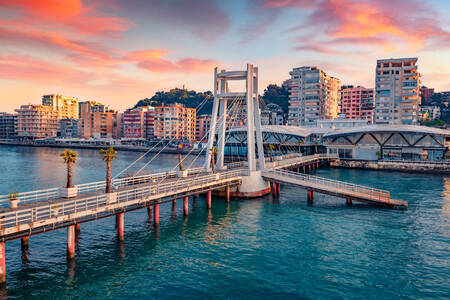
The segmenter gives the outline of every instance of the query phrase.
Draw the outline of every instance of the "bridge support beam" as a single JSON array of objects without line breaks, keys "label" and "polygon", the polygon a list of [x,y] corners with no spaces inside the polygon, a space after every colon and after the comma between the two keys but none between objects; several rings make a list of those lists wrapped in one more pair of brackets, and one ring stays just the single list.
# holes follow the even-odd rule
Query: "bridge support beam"
[{"label": "bridge support beam", "polygon": [[124,239],[124,214],[123,212],[121,213],[116,214],[116,223],[117,235],[120,241]]},{"label": "bridge support beam", "polygon": [[306,173],[306,168],[304,164],[303,167],[303,173]]},{"label": "bridge support beam", "polygon": [[174,198],[172,202],[172,213],[175,214],[176,214],[176,205],[177,199],[175,195]]},{"label": "bridge support beam", "polygon": [[154,225],[157,226],[159,225],[159,205],[158,203],[154,205],[153,214],[154,212]]},{"label": "bridge support beam", "polygon": [[348,206],[352,206],[352,201],[351,197],[347,197],[346,200],[346,205]]},{"label": "bridge support beam", "polygon": [[308,164],[308,170],[310,173],[311,169],[311,164]]},{"label": "bridge support beam", "polygon": [[231,190],[230,186],[226,186],[226,191],[225,189],[226,195],[226,202],[229,203],[230,201],[230,190]]},{"label": "bridge support beam", "polygon": [[75,225],[72,225],[67,227],[67,258],[69,259],[73,259],[75,256]]},{"label": "bridge support beam", "polygon": [[0,285],[6,283],[6,271],[5,254],[5,242],[0,242]]},{"label": "bridge support beam", "polygon": [[211,209],[211,205],[212,191],[210,190],[208,190],[206,194],[206,205],[208,209]]},{"label": "bridge support beam", "polygon": [[188,214],[189,207],[188,209],[189,197],[187,196],[185,196],[183,200],[183,207],[184,215],[187,216]]},{"label": "bridge support beam", "polygon": [[153,211],[153,207],[150,205],[148,205],[147,208],[148,217],[151,221]]},{"label": "bridge support beam", "polygon": [[307,199],[308,203],[312,203],[313,201],[314,196],[314,192],[313,190],[309,190],[308,188],[307,193]]},{"label": "bridge support beam", "polygon": [[21,238],[21,250],[23,251],[28,250],[29,246],[29,236]]},{"label": "bridge support beam", "polygon": [[77,236],[80,235],[81,231],[81,225],[82,224],[79,223],[75,224],[75,233]]}]

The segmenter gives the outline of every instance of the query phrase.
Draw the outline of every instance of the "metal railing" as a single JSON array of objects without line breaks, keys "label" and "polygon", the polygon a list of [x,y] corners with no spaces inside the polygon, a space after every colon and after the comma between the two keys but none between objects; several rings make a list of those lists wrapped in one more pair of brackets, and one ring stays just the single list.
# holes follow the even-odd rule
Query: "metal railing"
[{"label": "metal railing", "polygon": [[[16,194],[0,195],[0,207],[9,207],[9,201],[12,197],[19,201],[20,205],[41,201],[52,200],[60,198],[60,192],[61,188],[54,188],[18,193]],[[113,189],[117,189],[121,187],[155,182],[165,178],[172,178],[177,176],[178,171],[166,170],[167,171],[162,170],[161,172],[138,176],[120,178],[112,179],[112,185]],[[79,194],[104,190],[106,186],[105,181],[98,181],[75,185]],[[199,167],[186,170],[188,175],[201,174],[205,168]]]},{"label": "metal railing", "polygon": [[[36,222],[48,221],[50,219],[65,216],[71,219],[78,218],[92,214],[96,214],[98,209],[103,207],[106,212],[109,204],[121,204],[120,208],[141,203],[148,201],[149,197],[158,195],[165,196],[172,194],[187,192],[190,190],[194,190],[201,186],[215,183],[221,180],[236,178],[249,174],[245,169],[238,169],[214,174],[209,174],[186,178],[180,178],[176,181],[125,189],[117,191],[116,197],[111,200],[110,195],[105,193],[84,198],[78,198],[63,200],[59,202],[45,203],[31,207],[18,207],[17,209],[0,212],[0,234],[5,234],[5,229],[20,225],[25,225],[36,224],[36,227],[43,226]],[[16,231],[20,231],[18,226]],[[66,217],[63,221],[67,221]]]},{"label": "metal railing", "polygon": [[271,175],[275,175],[292,178],[299,180],[305,181],[309,184],[314,184],[319,185],[323,188],[330,190],[332,189],[337,192],[350,192],[354,194],[359,194],[369,199],[376,200],[389,203],[391,202],[390,193],[389,191],[370,187],[326,178],[305,174],[301,174],[289,171],[283,170],[275,170],[271,171],[267,171],[263,172],[263,176],[271,177]]}]

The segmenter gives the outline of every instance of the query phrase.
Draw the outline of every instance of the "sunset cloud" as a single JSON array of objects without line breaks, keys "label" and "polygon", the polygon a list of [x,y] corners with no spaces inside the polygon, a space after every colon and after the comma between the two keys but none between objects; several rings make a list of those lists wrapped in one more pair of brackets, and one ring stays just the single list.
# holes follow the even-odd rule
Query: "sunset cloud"
[{"label": "sunset cloud", "polygon": [[168,55],[170,51],[153,49],[151,50],[146,50],[131,52],[126,55],[125,59],[136,62],[137,66],[141,68],[152,72],[161,73],[172,72],[189,73],[204,72],[212,69],[213,67],[218,65],[218,61],[207,59],[189,58],[185,58],[174,61],[169,60],[164,58],[164,56]]},{"label": "sunset cloud", "polygon": [[92,4],[88,5],[84,4],[89,2],[78,0],[18,0],[11,1],[5,0],[0,0],[0,8],[10,11],[13,16],[15,12],[16,17],[11,19],[24,23],[33,24],[40,27],[61,26],[84,35],[106,35],[117,38],[117,34],[127,30],[134,24],[122,18],[108,15],[99,10],[102,7]]},{"label": "sunset cloud", "polygon": [[[315,34],[314,39],[308,41],[310,47],[300,44],[294,47],[298,50],[312,50],[316,48],[317,52],[322,53],[336,54],[340,51],[331,48],[326,49],[326,47],[357,44],[363,46],[367,41],[371,46],[376,45],[380,47],[386,52],[391,52],[400,48],[414,51],[424,48],[431,44],[448,47],[450,43],[450,33],[443,29],[438,19],[428,17],[437,14],[423,2],[400,0],[367,0],[363,1],[353,0],[294,1],[284,0],[267,0],[263,5],[267,10],[284,8],[288,9],[297,8],[307,9],[310,13],[306,20],[297,26],[292,27],[288,32],[294,33],[299,31],[302,35],[309,30]],[[369,43],[376,40],[376,43]]]}]

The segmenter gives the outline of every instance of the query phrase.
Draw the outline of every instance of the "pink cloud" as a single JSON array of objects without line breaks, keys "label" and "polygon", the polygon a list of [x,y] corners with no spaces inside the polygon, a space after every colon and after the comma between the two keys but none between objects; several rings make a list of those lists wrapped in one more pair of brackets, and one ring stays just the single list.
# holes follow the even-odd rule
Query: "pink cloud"
[{"label": "pink cloud", "polygon": [[20,15],[14,19],[27,24],[34,24],[39,27],[49,27],[62,26],[68,29],[73,30],[80,34],[87,35],[106,35],[112,37],[117,37],[117,34],[126,31],[134,24],[122,18],[107,15],[101,11],[101,7],[93,4],[87,5],[82,0],[41,0],[37,1],[33,0],[18,0],[12,1],[4,0],[0,0],[0,8],[14,12],[19,9]]},{"label": "pink cloud", "polygon": [[308,42],[312,45],[307,47],[300,44],[295,49],[302,50],[311,50],[315,49],[320,53],[328,53],[333,54],[337,49],[325,49],[331,46],[347,46],[357,44],[361,46],[368,45],[381,47],[386,52],[391,52],[400,48],[405,50],[414,51],[425,48],[431,45],[437,45],[444,47],[450,47],[450,33],[443,28],[438,18],[430,18],[429,15],[439,15],[424,3],[413,0],[409,1],[403,0],[366,0],[362,1],[350,0],[329,0],[305,2],[306,1],[268,0],[262,5],[268,10],[273,10],[300,8],[310,11],[307,21],[291,28],[290,33],[300,32],[302,35],[309,30],[314,33],[313,39]]},{"label": "pink cloud", "polygon": [[123,58],[125,59],[134,62],[141,68],[156,73],[176,72],[185,73],[199,73],[211,70],[214,66],[218,65],[217,61],[209,59],[187,58],[183,58],[176,61],[171,61],[163,57],[170,53],[169,51],[156,49],[145,50],[130,52]]}]

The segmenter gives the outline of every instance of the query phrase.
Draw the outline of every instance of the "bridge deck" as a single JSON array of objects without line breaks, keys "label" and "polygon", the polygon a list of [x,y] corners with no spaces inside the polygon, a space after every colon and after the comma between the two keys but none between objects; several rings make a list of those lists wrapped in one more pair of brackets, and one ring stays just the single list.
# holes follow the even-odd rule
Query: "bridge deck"
[{"label": "bridge deck", "polygon": [[356,201],[388,207],[406,207],[408,206],[407,202],[391,199],[389,191],[382,190],[360,185],[353,184],[321,177],[303,174],[300,174],[283,170],[275,170],[273,171],[267,171],[263,172],[263,177],[270,180],[302,187],[306,189],[311,190],[330,195],[345,198],[349,198]]},{"label": "bridge deck", "polygon": [[173,178],[163,182],[159,181],[152,183],[134,185],[117,189],[111,195],[100,192],[94,192],[86,193],[74,198],[61,198],[31,203],[14,208],[5,208],[0,211],[0,241],[12,240],[24,236],[65,227],[79,221],[85,221],[111,215],[121,211],[133,210],[148,205],[166,202],[164,198],[189,195],[212,189],[217,189],[229,185],[235,185],[240,183],[241,177],[247,171],[240,169],[220,172],[216,174],[206,173],[198,174],[184,178]]}]

